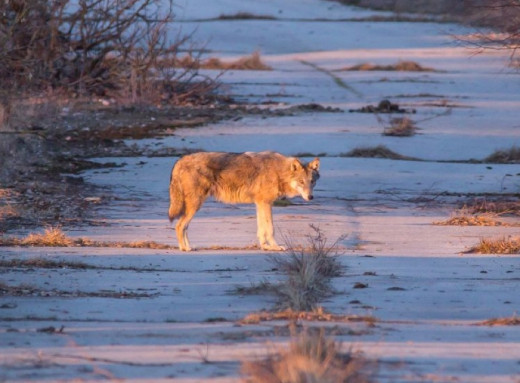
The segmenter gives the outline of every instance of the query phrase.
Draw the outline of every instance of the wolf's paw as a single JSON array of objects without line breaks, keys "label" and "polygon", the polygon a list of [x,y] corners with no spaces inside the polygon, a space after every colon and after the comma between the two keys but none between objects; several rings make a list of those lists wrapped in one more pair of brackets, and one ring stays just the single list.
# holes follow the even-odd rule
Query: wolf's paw
[{"label": "wolf's paw", "polygon": [[285,251],[286,249],[285,247],[277,245],[270,245],[264,244],[261,246],[263,250],[268,251]]},{"label": "wolf's paw", "polygon": [[180,252],[181,251],[188,252],[192,251],[192,248],[190,247],[179,247]]}]

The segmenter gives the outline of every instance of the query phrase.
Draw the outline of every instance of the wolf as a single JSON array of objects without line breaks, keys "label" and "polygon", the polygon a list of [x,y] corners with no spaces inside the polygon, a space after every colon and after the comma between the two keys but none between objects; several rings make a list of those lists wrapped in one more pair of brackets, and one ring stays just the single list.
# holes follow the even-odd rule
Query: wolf
[{"label": "wolf", "polygon": [[170,196],[169,217],[171,223],[177,218],[176,233],[180,250],[185,251],[191,250],[187,232],[191,219],[210,195],[223,203],[252,203],[256,204],[257,234],[260,246],[264,250],[279,251],[284,249],[275,242],[272,218],[272,206],[274,201],[282,197],[294,197],[300,195],[305,201],[313,200],[313,189],[319,177],[319,157],[306,164],[294,157],[288,157],[276,152],[266,151],[256,153],[198,152],[187,155],[178,160],[172,168],[169,189]]}]

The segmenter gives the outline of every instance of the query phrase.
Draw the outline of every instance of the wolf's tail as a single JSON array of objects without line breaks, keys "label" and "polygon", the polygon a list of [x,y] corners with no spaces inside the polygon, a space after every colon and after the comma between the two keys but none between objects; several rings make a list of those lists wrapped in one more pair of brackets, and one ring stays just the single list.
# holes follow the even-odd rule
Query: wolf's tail
[{"label": "wolf's tail", "polygon": [[176,180],[174,175],[175,171],[175,167],[171,175],[169,191],[170,195],[169,218],[170,222],[182,215],[184,208],[184,198],[180,182],[180,180]]}]

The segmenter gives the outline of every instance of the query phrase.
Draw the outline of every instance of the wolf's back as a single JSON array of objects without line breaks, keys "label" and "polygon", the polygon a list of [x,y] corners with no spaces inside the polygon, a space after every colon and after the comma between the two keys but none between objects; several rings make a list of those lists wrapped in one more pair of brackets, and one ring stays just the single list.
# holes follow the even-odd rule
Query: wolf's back
[{"label": "wolf's back", "polygon": [[183,214],[185,205],[184,196],[182,190],[181,180],[179,179],[178,172],[178,168],[176,172],[177,163],[174,167],[171,174],[169,190],[170,195],[169,218],[170,222],[179,217]]}]

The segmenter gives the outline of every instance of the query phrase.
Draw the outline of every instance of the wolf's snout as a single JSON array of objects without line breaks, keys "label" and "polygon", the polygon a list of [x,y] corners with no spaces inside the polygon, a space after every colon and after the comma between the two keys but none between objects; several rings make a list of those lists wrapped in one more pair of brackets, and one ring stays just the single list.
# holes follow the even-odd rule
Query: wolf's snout
[{"label": "wolf's snout", "polygon": [[308,198],[308,200],[313,200],[313,195],[309,195]]}]

